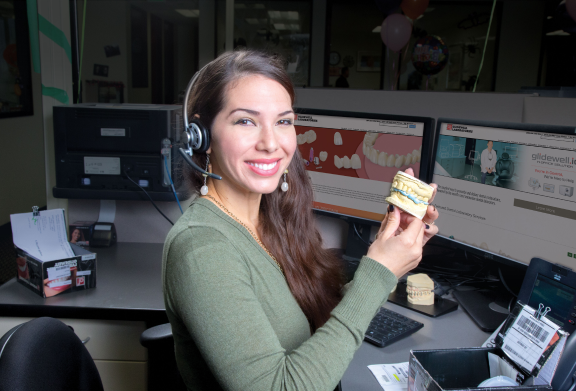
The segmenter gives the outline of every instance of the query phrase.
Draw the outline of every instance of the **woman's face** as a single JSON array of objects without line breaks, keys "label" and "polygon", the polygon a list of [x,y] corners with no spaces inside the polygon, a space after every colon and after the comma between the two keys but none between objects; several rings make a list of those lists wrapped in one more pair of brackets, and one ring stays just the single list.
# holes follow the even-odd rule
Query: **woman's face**
[{"label": "woman's face", "polygon": [[77,229],[75,229],[72,233],[71,242],[75,243],[79,241],[81,236],[80,233],[81,232]]},{"label": "woman's face", "polygon": [[222,176],[225,183],[238,191],[265,194],[273,192],[278,186],[280,177],[288,166],[297,147],[296,131],[293,124],[294,116],[289,93],[277,82],[259,75],[245,77],[232,84],[227,90],[223,110],[215,117],[211,130],[212,138],[210,150],[213,172]]}]

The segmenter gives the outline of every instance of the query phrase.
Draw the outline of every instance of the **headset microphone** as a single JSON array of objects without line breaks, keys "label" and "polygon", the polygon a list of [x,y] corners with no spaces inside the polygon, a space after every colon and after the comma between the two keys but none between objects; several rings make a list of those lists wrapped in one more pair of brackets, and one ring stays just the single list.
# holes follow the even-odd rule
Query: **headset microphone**
[{"label": "headset microphone", "polygon": [[192,161],[193,151],[204,153],[209,149],[210,143],[210,131],[202,125],[202,123],[197,119],[195,119],[190,122],[188,120],[188,115],[187,102],[193,86],[196,80],[204,68],[197,72],[188,84],[183,103],[183,110],[184,130],[181,137],[182,141],[187,148],[179,148],[180,153],[184,159],[192,168],[201,173],[215,179],[221,180],[222,176],[207,172]]}]

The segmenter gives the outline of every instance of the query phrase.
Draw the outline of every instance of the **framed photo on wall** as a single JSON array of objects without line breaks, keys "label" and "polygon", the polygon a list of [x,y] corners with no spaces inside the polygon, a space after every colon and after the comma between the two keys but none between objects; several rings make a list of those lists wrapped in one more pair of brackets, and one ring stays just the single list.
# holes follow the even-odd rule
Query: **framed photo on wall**
[{"label": "framed photo on wall", "polygon": [[358,51],[357,62],[357,72],[380,72],[381,68],[381,53],[377,52],[365,51]]},{"label": "framed photo on wall", "polygon": [[30,46],[28,24],[25,1],[10,0],[0,2],[0,37],[0,119],[21,116],[33,115],[30,52]]}]

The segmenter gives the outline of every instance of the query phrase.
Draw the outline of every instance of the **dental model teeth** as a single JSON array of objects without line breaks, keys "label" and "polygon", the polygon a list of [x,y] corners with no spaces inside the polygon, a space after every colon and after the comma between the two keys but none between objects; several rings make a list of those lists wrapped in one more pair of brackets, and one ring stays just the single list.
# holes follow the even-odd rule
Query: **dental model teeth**
[{"label": "dental model teeth", "polygon": [[344,168],[351,168],[351,163],[350,159],[346,156],[345,155],[342,159],[342,164]]},{"label": "dental model teeth", "polygon": [[352,169],[360,169],[361,167],[361,161],[358,155],[357,154],[353,154],[351,160],[351,165]]},{"label": "dental model teeth", "polygon": [[[390,197],[385,198],[387,202],[396,206],[408,213],[420,219],[426,214],[428,202],[432,196],[434,191],[433,187],[421,181],[416,178],[401,171],[398,171],[392,182]],[[395,156],[391,155],[392,159]]]},{"label": "dental model teeth", "polygon": [[408,302],[412,304],[423,305],[430,305],[434,304],[434,296],[433,292],[434,286],[434,282],[426,274],[420,273],[422,274],[415,274],[408,277],[407,282],[407,286],[406,291],[408,295]]},{"label": "dental model teeth", "polygon": [[334,165],[339,169],[341,169],[343,166],[342,159],[340,158],[336,155],[334,155]]},{"label": "dental model teeth", "polygon": [[414,150],[406,155],[391,154],[375,149],[374,146],[379,133],[366,132],[362,146],[363,153],[372,163],[377,164],[383,167],[393,167],[400,168],[405,165],[408,165],[420,162],[421,146],[419,150]]},{"label": "dental model teeth", "polygon": [[297,135],[297,144],[300,145],[305,144],[307,141],[307,136],[304,134],[301,134]]},{"label": "dental model teeth", "polygon": [[334,144],[337,145],[342,145],[343,143],[341,134],[338,132],[337,131],[334,135]]},{"label": "dental model teeth", "polygon": [[326,161],[327,157],[328,157],[328,153],[326,151],[322,151],[319,153],[319,157],[321,161]]},{"label": "dental model teeth", "polygon": [[307,143],[311,143],[315,141],[317,137],[315,131],[313,130],[309,130],[304,134],[306,137],[306,141]]},{"label": "dental model teeth", "polygon": [[395,167],[398,168],[402,167],[404,164],[404,156],[397,156],[395,164]]},{"label": "dental model teeth", "polygon": [[381,166],[385,167],[387,163],[388,154],[385,152],[380,152],[378,156],[378,159],[377,164]]}]

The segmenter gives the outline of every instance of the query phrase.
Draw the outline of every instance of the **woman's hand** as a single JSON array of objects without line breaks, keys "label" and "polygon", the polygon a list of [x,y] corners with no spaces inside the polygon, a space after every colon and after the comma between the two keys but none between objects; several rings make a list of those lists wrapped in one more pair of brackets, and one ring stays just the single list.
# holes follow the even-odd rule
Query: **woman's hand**
[{"label": "woman's hand", "polygon": [[425,224],[417,218],[413,218],[402,232],[397,233],[401,222],[401,214],[398,208],[394,207],[390,209],[383,221],[379,232],[375,240],[369,248],[367,256],[377,261],[386,267],[399,278],[417,266],[422,257],[422,249],[424,237]]}]

